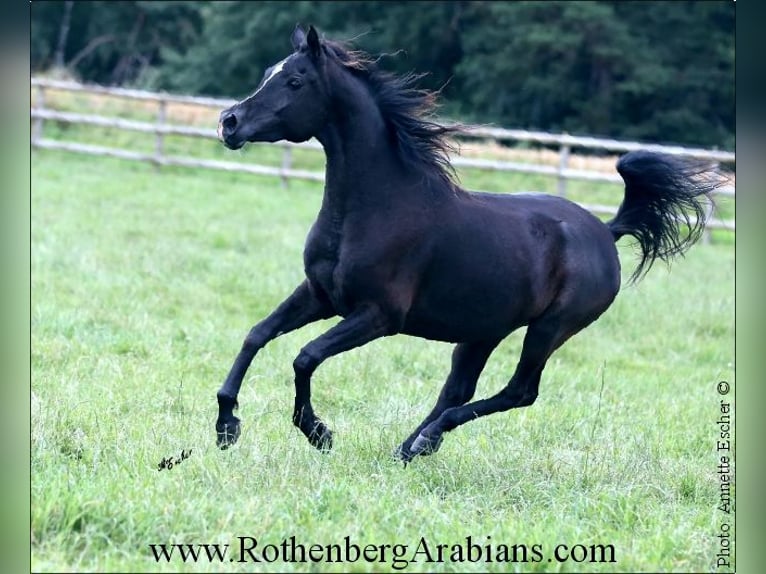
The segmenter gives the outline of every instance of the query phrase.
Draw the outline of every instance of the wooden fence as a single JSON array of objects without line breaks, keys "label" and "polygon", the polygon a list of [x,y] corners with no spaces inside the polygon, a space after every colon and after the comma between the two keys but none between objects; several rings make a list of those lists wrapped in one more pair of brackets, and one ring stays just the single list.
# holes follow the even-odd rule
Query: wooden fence
[{"label": "wooden fence", "polygon": [[[236,100],[183,96],[38,78],[31,78],[34,105],[30,109],[31,127],[31,144],[33,148],[60,150],[149,162],[159,166],[178,166],[216,169],[279,177],[286,187],[290,178],[318,181],[324,181],[324,173],[294,169],[292,165],[292,148],[301,148],[322,151],[319,143],[313,140],[303,143],[277,142],[284,149],[280,167],[168,155],[165,151],[164,138],[170,134],[196,138],[217,139],[216,129],[166,123],[168,104],[185,104],[221,110],[235,104]],[[537,174],[557,178],[557,194],[566,196],[567,180],[583,180],[622,183],[620,175],[587,170],[574,169],[569,166],[572,149],[594,150],[620,153],[640,149],[644,149],[710,161],[713,167],[735,163],[735,153],[723,151],[678,147],[531,131],[478,126],[470,126],[460,130],[457,135],[460,139],[485,140],[497,142],[524,142],[558,147],[559,160],[557,166],[456,156],[451,157],[451,163],[457,168]],[[80,92],[157,103],[156,122],[144,122],[97,115],[57,111],[46,106],[46,90]],[[44,124],[45,120],[105,127],[155,134],[154,153],[143,153],[125,149],[44,138]],[[735,230],[735,220],[723,220],[718,217],[711,201],[708,228]],[[595,213],[614,214],[617,207],[608,205],[580,204]],[[735,197],[734,186],[726,186],[718,189],[715,193],[722,196]]]}]

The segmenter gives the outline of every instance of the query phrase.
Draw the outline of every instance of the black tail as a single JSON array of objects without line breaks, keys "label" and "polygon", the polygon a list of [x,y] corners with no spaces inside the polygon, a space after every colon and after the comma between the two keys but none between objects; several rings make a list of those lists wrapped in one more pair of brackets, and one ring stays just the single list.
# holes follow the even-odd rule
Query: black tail
[{"label": "black tail", "polygon": [[625,196],[616,216],[607,223],[616,241],[626,234],[637,240],[641,250],[641,259],[631,278],[634,282],[647,273],[657,258],[668,263],[673,257],[684,254],[686,250],[700,239],[706,223],[705,202],[713,199],[705,196],[721,185],[721,179],[708,162],[645,151],[633,151],[622,156],[617,164],[617,169],[625,182]]}]

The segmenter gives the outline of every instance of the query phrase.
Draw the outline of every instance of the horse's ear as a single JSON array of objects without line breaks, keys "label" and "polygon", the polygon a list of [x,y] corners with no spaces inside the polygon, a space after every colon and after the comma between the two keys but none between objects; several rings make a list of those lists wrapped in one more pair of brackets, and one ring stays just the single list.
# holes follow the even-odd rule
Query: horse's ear
[{"label": "horse's ear", "polygon": [[309,25],[309,30],[306,36],[306,40],[308,45],[309,51],[311,55],[314,59],[318,59],[321,53],[321,47],[319,37],[317,32],[313,25]]},{"label": "horse's ear", "polygon": [[301,24],[297,24],[291,36],[292,45],[295,51],[299,50],[301,45],[306,41],[306,35],[300,25]]}]

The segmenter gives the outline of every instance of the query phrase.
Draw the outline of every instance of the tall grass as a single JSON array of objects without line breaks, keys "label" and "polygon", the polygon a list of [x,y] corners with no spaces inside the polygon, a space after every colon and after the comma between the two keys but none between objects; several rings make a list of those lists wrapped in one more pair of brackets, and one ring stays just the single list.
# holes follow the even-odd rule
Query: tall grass
[{"label": "tall grass", "polygon": [[[358,544],[408,544],[413,551],[423,536],[431,545],[459,543],[469,536],[480,543],[542,545],[545,560],[535,563],[461,562],[429,563],[421,553],[409,571],[707,571],[713,566],[719,525],[715,442],[719,379],[734,383],[734,250],[729,243],[698,245],[669,271],[658,264],[638,286],[626,287],[606,314],[554,354],[544,374],[540,397],[532,407],[484,418],[448,434],[440,452],[403,468],[390,454],[429,410],[449,369],[450,345],[401,336],[386,338],[329,360],[317,372],[313,383],[315,408],[337,434],[334,451],[318,454],[292,426],[292,360],[302,345],[334,323],[326,320],[275,340],[258,355],[246,378],[240,398],[243,434],[237,446],[224,452],[214,447],[215,394],[249,327],[273,309],[302,278],[302,243],[321,201],[321,186],[295,181],[284,191],[276,179],[218,172],[154,168],[147,165],[47,151],[32,153],[32,516],[32,569],[38,571],[250,571],[255,570],[390,571],[393,563],[322,564],[154,561],[150,543],[235,543],[240,535],[276,544],[292,536],[305,544],[342,543],[346,535]],[[519,354],[522,332],[511,335],[494,353],[480,381],[477,396],[487,396],[506,384]],[[613,544],[617,563],[598,564],[546,561],[558,544]],[[636,261],[628,244],[619,245],[626,279]],[[508,189],[535,189],[528,178],[504,175]],[[190,456],[170,469],[158,470],[158,463],[185,450]]]}]

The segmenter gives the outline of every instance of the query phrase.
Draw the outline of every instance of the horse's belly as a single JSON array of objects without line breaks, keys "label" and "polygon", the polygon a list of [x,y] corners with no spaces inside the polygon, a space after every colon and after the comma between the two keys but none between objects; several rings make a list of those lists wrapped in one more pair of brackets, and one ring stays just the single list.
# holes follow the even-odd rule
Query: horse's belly
[{"label": "horse's belly", "polygon": [[502,328],[498,328],[498,324],[487,325],[486,328],[479,324],[455,325],[445,321],[407,321],[401,332],[404,334],[435,341],[454,343],[478,341],[500,340],[521,325],[506,325]]},{"label": "horse's belly", "polygon": [[424,338],[450,342],[477,341],[501,339],[517,328],[527,324],[535,315],[537,311],[534,299],[531,295],[521,296],[526,290],[520,288],[515,290],[510,285],[485,291],[474,291],[459,285],[443,285],[442,288],[427,293],[422,293],[416,299],[406,316],[402,330],[403,333]]}]

